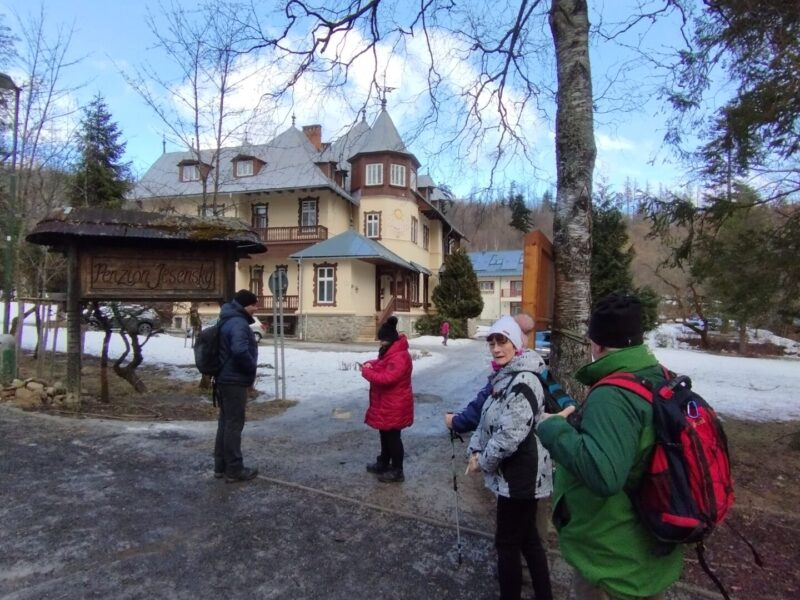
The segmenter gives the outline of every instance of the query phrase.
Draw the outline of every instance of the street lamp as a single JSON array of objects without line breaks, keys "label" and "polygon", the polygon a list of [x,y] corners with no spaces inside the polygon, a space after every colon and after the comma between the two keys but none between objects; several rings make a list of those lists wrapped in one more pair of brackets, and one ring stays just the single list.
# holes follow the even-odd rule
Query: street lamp
[{"label": "street lamp", "polygon": [[0,90],[13,91],[15,96],[11,164],[11,174],[9,182],[9,212],[7,218],[7,232],[5,237],[4,258],[4,271],[3,294],[4,308],[3,333],[8,334],[10,321],[10,301],[12,282],[12,273],[13,266],[12,255],[14,247],[13,240],[13,235],[15,228],[15,221],[17,198],[17,178],[16,169],[20,98],[21,88],[17,87],[12,78],[4,73],[0,73]]}]

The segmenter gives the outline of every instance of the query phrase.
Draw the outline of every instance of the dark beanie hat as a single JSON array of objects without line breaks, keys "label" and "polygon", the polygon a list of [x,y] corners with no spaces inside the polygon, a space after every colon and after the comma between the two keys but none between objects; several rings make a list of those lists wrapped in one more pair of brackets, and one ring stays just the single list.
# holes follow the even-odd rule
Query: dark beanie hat
[{"label": "dark beanie hat", "polygon": [[243,307],[246,307],[252,305],[257,304],[258,300],[257,296],[249,290],[245,289],[241,289],[234,295],[234,300]]},{"label": "dark beanie hat", "polygon": [[382,341],[395,342],[399,337],[397,330],[398,319],[394,316],[390,316],[380,327],[378,331],[378,339]]},{"label": "dark beanie hat", "polygon": [[588,332],[588,337],[598,345],[610,348],[623,348],[643,344],[643,331],[641,301],[635,296],[618,293],[612,293],[599,300],[596,304],[590,318]]}]

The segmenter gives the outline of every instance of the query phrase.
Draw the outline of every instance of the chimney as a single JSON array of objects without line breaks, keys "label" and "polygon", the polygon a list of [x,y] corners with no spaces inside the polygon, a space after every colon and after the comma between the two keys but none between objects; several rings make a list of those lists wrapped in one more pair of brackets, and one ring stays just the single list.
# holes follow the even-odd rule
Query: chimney
[{"label": "chimney", "polygon": [[322,145],[321,136],[322,138],[322,130],[321,125],[317,124],[313,125],[307,125],[302,128],[304,133],[312,144],[318,150],[320,150]]}]

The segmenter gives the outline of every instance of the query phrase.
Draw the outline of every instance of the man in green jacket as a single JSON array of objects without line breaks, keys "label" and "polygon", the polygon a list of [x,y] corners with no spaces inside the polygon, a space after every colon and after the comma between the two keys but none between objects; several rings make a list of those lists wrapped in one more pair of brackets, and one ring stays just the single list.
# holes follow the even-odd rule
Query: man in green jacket
[{"label": "man in green jacket", "polygon": [[[636,394],[614,386],[599,386],[592,391],[576,414],[566,420],[576,408],[571,407],[539,423],[537,434],[557,465],[553,493],[553,520],[558,532],[562,555],[575,570],[573,585],[577,600],[642,599],[662,600],[664,591],[681,576],[683,561],[682,547],[659,543],[645,528],[637,516],[627,493],[636,489],[650,456],[654,442],[652,406]],[[588,333],[593,361],[577,371],[575,378],[589,387],[614,372],[633,373],[657,385],[664,381],[663,372],[656,358],[644,344],[640,301],[634,295],[610,294],[598,302],[591,316]]]}]

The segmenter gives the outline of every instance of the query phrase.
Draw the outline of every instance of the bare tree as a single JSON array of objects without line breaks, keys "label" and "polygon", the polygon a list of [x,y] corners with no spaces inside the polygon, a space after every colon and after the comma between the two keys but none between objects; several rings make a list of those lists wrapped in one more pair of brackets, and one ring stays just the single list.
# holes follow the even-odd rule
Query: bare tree
[{"label": "bare tree", "polygon": [[[532,169],[536,169],[531,150],[536,133],[532,122],[548,117],[547,106],[556,98],[556,144],[558,179],[555,223],[556,281],[554,367],[562,376],[572,372],[589,357],[582,340],[590,303],[591,193],[595,154],[591,76],[588,49],[588,9],[586,0],[519,0],[507,2],[501,7],[489,2],[456,3],[444,0],[431,0],[397,11],[397,4],[380,0],[339,0],[321,4],[303,0],[284,1],[282,20],[271,17],[270,27],[254,32],[253,50],[267,50],[293,70],[272,92],[276,95],[289,93],[303,78],[310,79],[331,93],[346,91],[354,76],[370,69],[365,104],[372,98],[385,99],[387,67],[393,58],[415,49],[413,67],[424,72],[428,83],[425,96],[427,111],[420,119],[419,130],[439,123],[440,150],[454,151],[468,163],[488,158],[491,165],[491,182],[510,158],[525,158]],[[557,70],[557,86],[545,66],[554,62]]]},{"label": "bare tree", "polygon": [[[155,48],[163,52],[179,73],[176,77],[165,76],[153,66],[144,64],[133,73],[122,73],[126,80],[158,117],[168,131],[172,140],[189,151],[197,162],[202,189],[202,207],[216,207],[219,188],[221,183],[219,163],[220,151],[236,133],[244,128],[252,117],[243,118],[243,110],[230,107],[229,97],[253,74],[238,68],[244,47],[245,35],[250,25],[248,20],[231,19],[221,12],[217,4],[205,3],[196,9],[188,10],[173,2],[167,6],[159,5],[158,18],[151,14],[147,20],[156,41]],[[235,5],[230,7],[234,14],[242,14]]]}]

